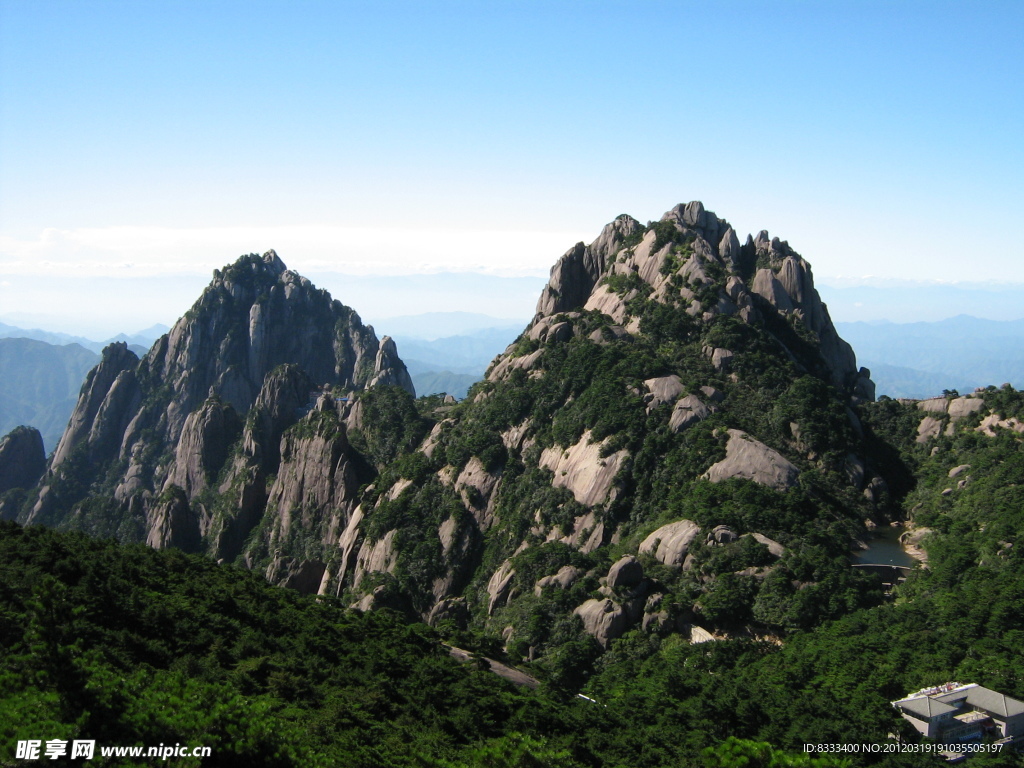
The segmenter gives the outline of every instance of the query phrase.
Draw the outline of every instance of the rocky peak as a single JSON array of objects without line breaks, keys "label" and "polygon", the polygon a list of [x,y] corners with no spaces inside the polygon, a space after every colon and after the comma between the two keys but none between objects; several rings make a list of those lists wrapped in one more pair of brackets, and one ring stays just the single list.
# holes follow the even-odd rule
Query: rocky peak
[{"label": "rocky peak", "polygon": [[[608,315],[617,326],[635,334],[640,322],[629,314],[627,303],[642,290],[654,300],[674,305],[706,325],[723,315],[735,315],[746,323],[779,329],[779,319],[789,326],[800,325],[813,340],[823,368],[836,387],[868,400],[874,388],[865,369],[858,370],[852,348],[840,338],[814,286],[810,265],[785,242],[763,230],[742,245],[733,227],[697,201],[675,206],[645,228],[625,214],[607,225],[591,245],[579,243],[559,259],[537,305],[536,324],[554,315],[581,310],[596,310]],[[794,354],[779,341],[783,354],[791,358]],[[648,288],[633,281],[638,277]]]},{"label": "rocky peak", "polygon": [[129,405],[138,395],[134,371],[139,362],[138,358],[127,346],[127,342],[114,342],[103,349],[100,363],[88,373],[67,428],[58,445],[50,469],[58,468],[77,446],[86,441],[92,446],[110,448],[112,436],[121,428],[122,433],[127,424],[124,418],[124,406]]},{"label": "rocky peak", "polygon": [[[272,250],[261,257],[251,254],[214,273],[214,279],[197,302],[147,356],[147,365],[173,387],[178,407],[168,414],[168,427],[172,436],[179,434],[186,415],[200,405],[211,388],[241,414],[251,408],[268,372],[281,364],[296,363],[316,382],[361,390],[382,372],[375,364],[381,347],[371,327],[364,326],[356,313],[287,267]],[[386,355],[391,380],[412,392],[412,383],[394,348]]]},{"label": "rocky peak", "polygon": [[610,257],[614,256],[623,247],[626,240],[642,231],[642,224],[624,213],[605,226],[596,240],[588,246],[580,242],[564,254],[552,268],[549,282],[543,291],[537,305],[537,316],[546,316],[581,308],[591,294],[599,279],[606,271]]},{"label": "rocky peak", "polygon": [[[122,343],[108,346],[99,365],[89,373],[73,416],[55,454],[51,472],[72,474],[75,482],[59,483],[52,475],[36,492],[27,521],[60,523],[86,493],[113,495],[119,514],[144,523],[146,539],[155,546],[205,547],[223,557],[235,558],[265,511],[268,478],[280,470],[282,439],[288,429],[315,408],[333,410],[336,401],[331,391],[357,392],[373,386],[394,385],[413,393],[413,384],[391,338],[378,341],[372,327],[364,325],[356,312],[287,267],[273,250],[261,256],[252,253],[213,273],[213,279],[197,301],[141,361]],[[301,490],[282,488],[282,498],[302,497]],[[345,440],[331,437],[331,444],[347,452]],[[336,475],[343,484],[355,476],[351,471]],[[215,509],[209,501],[216,493],[223,497]],[[299,472],[289,476],[304,484],[306,475]],[[293,438],[291,447],[306,444]]]},{"label": "rocky peak", "polygon": [[368,386],[378,386],[385,385],[398,386],[415,395],[413,383],[404,364],[398,356],[396,344],[390,336],[383,336],[374,361],[373,375]]}]

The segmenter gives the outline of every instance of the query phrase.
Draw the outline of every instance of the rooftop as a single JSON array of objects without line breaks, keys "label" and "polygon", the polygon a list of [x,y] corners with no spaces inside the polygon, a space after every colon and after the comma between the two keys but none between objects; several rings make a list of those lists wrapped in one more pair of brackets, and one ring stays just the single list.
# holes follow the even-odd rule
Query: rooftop
[{"label": "rooftop", "polygon": [[1003,718],[1024,714],[1024,702],[976,684],[947,683],[940,686],[920,690],[904,699],[892,702],[893,705],[914,716],[928,720],[947,713],[962,712],[965,705]]}]

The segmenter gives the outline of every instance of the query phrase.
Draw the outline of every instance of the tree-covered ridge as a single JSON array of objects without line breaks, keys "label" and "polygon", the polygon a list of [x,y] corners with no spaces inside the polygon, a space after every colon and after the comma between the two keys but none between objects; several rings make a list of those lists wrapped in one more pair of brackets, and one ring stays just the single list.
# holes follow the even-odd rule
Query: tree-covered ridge
[{"label": "tree-covered ridge", "polygon": [[[0,531],[0,743],[5,766],[18,739],[95,739],[99,745],[151,745],[169,743],[211,746],[216,765],[484,768],[499,765],[564,767],[649,764],[639,745],[607,738],[607,734],[628,732],[634,725],[628,711],[512,686],[485,670],[486,662],[466,665],[453,661],[428,626],[408,624],[390,612],[359,613],[272,586],[254,574],[174,550],[161,551],[2,522]],[[675,746],[672,765],[703,765],[708,758],[725,767],[740,753],[776,759],[783,765],[830,766],[832,761],[804,762],[761,745],[730,742],[721,748]],[[140,764],[135,762],[98,759],[94,764]],[[172,764],[199,765],[187,758]]]}]

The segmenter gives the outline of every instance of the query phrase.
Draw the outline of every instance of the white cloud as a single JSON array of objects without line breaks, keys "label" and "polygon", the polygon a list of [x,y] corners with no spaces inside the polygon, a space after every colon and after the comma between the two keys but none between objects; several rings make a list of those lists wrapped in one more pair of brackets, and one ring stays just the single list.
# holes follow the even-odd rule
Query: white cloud
[{"label": "white cloud", "polygon": [[207,274],[245,253],[275,249],[288,266],[300,272],[330,271],[369,275],[389,275],[469,271],[504,276],[545,276],[556,259],[576,242],[593,236],[574,232],[381,229],[316,226],[185,228],[123,226],[102,228],[46,229],[33,240],[0,234],[0,274],[129,277],[143,277],[190,274]]}]

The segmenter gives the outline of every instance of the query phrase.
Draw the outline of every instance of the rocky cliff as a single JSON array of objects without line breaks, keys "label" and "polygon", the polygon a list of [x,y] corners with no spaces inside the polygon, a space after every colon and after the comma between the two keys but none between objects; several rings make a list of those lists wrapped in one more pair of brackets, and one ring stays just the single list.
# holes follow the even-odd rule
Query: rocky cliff
[{"label": "rocky cliff", "polygon": [[[25,522],[82,527],[142,539],[157,547],[172,545],[232,560],[244,550],[254,528],[268,515],[265,528],[289,533],[292,513],[301,508],[303,525],[318,526],[309,516],[348,514],[341,499],[354,493],[363,477],[342,467],[349,448],[341,421],[332,443],[331,494],[316,492],[310,478],[322,474],[320,449],[328,449],[315,428],[288,430],[333,411],[337,421],[368,387],[394,386],[414,395],[411,381],[391,338],[378,339],[356,313],[290,269],[271,251],[262,256],[248,255],[217,272],[197,302],[141,361],[123,343],[109,345],[83,385],[76,407],[39,489],[20,515]],[[280,535],[253,539],[271,547]]]}]

